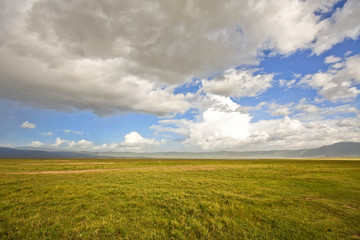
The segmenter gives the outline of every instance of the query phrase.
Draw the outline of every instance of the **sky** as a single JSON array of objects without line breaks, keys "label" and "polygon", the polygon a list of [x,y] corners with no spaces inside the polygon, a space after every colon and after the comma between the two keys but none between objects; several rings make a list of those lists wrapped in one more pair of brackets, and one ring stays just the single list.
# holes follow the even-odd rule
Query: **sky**
[{"label": "sky", "polygon": [[86,0],[64,1],[42,0],[0,0],[0,147],[24,147],[47,150],[137,152],[196,151],[241,151],[312,148],[339,142],[360,142],[360,0],[321,0],[311,1],[289,0],[186,0],[182,1],[130,0]]}]

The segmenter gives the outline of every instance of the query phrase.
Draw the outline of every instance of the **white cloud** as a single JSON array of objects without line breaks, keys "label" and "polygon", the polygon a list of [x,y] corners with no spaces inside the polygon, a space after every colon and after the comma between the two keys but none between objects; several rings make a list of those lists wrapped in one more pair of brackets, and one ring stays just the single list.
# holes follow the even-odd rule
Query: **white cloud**
[{"label": "white cloud", "polygon": [[188,121],[189,134],[185,136],[184,144],[190,147],[195,146],[202,150],[211,151],[225,150],[246,151],[254,151],[280,149],[288,149],[311,148],[343,141],[357,141],[360,137],[360,118],[328,119],[320,119],[302,120],[286,116],[280,119],[262,120],[255,122],[250,122],[251,117],[249,115],[232,112],[209,112],[205,111],[205,116],[201,116],[195,121]]},{"label": "white cloud", "polygon": [[80,139],[77,143],[76,142],[74,146],[73,144],[73,147],[77,147],[81,149],[92,149],[93,145],[94,145],[92,141],[88,141],[83,139],[81,141]]},{"label": "white cloud", "polygon": [[293,111],[289,108],[294,104],[292,103],[284,105],[280,105],[275,103],[271,103],[270,105],[269,103],[269,108],[268,112],[273,116],[285,116],[290,115]]},{"label": "white cloud", "polygon": [[43,143],[39,141],[33,141],[29,144],[28,145],[28,146],[33,147],[40,147],[44,146],[44,143]]},{"label": "white cloud", "polygon": [[70,142],[68,140],[64,140],[60,138],[56,138],[55,143],[51,146],[57,148],[63,145],[64,144]]},{"label": "white cloud", "polygon": [[259,103],[255,106],[254,110],[260,110],[266,106],[267,106],[268,103],[265,101],[263,101]]},{"label": "white cloud", "polygon": [[35,124],[28,122],[30,121],[27,121],[23,122],[20,126],[21,128],[25,128],[32,129],[36,128]]},{"label": "white cloud", "polygon": [[244,113],[242,107],[234,102],[228,97],[224,97],[210,94],[200,99],[198,116],[195,120],[177,119],[163,120],[159,121],[159,125],[152,126],[152,129],[158,132],[171,132],[185,136],[187,138],[182,142],[187,146],[196,146],[202,149],[207,150],[228,149],[233,147],[237,143],[242,141],[248,137],[249,133],[249,126],[251,118],[248,113]]},{"label": "white cloud", "polygon": [[241,141],[247,138],[249,134],[249,125],[251,118],[248,114],[244,114],[237,112],[227,112],[214,109],[209,109],[204,112],[199,120],[190,125],[190,134],[189,138],[184,141],[184,145],[194,145],[199,146],[203,149],[207,150],[211,150],[225,148],[231,148],[235,142]]},{"label": "white cloud", "polygon": [[223,73],[216,75],[213,79],[209,80],[202,80],[203,89],[208,93],[238,98],[248,96],[246,97],[251,97],[256,96],[260,94],[270,87],[273,78],[273,74],[260,75],[262,74],[253,74],[257,69],[249,70],[235,69],[231,69]]},{"label": "white cloud", "polygon": [[163,139],[159,141],[155,139],[151,138],[145,138],[141,136],[138,132],[132,131],[124,136],[125,140],[119,144],[118,144],[114,147],[116,147],[122,151],[133,151],[137,152],[142,151],[156,151],[157,147],[161,145],[165,144],[168,142],[164,139]]},{"label": "white cloud", "polygon": [[340,127],[354,127],[356,128],[355,131],[360,131],[360,123],[359,119],[355,118],[350,118],[346,119],[342,119],[337,122],[336,125]]},{"label": "white cloud", "polygon": [[150,145],[159,145],[160,143],[154,139],[148,139],[144,138],[137,132],[133,131],[125,135],[125,141],[121,144],[124,146],[132,147],[136,147]]},{"label": "white cloud", "polygon": [[151,129],[158,133],[170,132],[173,133],[180,135],[186,136],[190,134],[189,126],[191,125],[191,122],[185,119],[164,119],[157,122],[160,124],[151,126],[150,129]]},{"label": "white cloud", "polygon": [[[267,120],[260,120],[256,122],[251,122],[252,116],[247,112],[242,112],[240,106],[229,98],[215,95],[209,95],[202,98],[202,101],[205,102],[199,110],[199,114],[194,120],[178,119],[170,119],[160,120],[158,125],[152,126],[152,129],[158,132],[164,133],[168,132],[178,134],[184,137],[183,144],[193,150],[199,149],[208,151],[227,150],[243,151],[254,150],[290,149],[307,148],[316,147],[341,141],[358,141],[360,136],[359,111],[355,108],[348,104],[331,107],[320,107],[310,103],[305,97],[296,103],[291,103],[282,105],[274,103],[260,102],[253,110],[262,110],[268,112],[272,115],[281,116],[285,116],[280,118]],[[350,114],[358,116],[356,117],[344,118],[340,120],[331,118],[340,114]]]},{"label": "white cloud", "polygon": [[331,18],[324,21],[324,26],[317,34],[316,41],[313,47],[313,51],[318,55],[331,48],[331,47],[347,38],[353,39],[357,39],[360,33],[360,23],[359,19],[360,13],[360,1],[356,0],[348,0],[342,9],[336,11]]},{"label": "white cloud", "polygon": [[344,63],[342,62],[338,62],[340,63],[336,63],[330,66],[333,67],[331,68],[338,69],[344,67]]},{"label": "white cloud", "polygon": [[333,136],[334,132],[327,125],[320,122],[312,121],[313,127],[309,129],[303,122],[286,116],[282,119],[268,120],[263,120],[251,125],[252,134],[249,140],[249,147],[255,149],[256,145],[258,145],[260,149],[284,149],[309,148],[332,143],[337,140],[338,136]]},{"label": "white cloud", "polygon": [[84,131],[76,131],[68,129],[64,130],[63,130],[65,134],[71,134],[69,133],[80,135],[84,135]]},{"label": "white cloud", "polygon": [[[283,105],[263,102],[253,109],[258,110],[263,109],[274,116],[285,116],[277,119],[252,122],[248,107],[241,106],[230,98],[255,97],[270,88],[273,82],[273,74],[258,74],[253,67],[247,70],[235,68],[244,64],[255,65],[261,61],[265,50],[270,50],[270,57],[277,54],[289,55],[300,49],[312,49],[315,54],[320,54],[346,38],[356,39],[359,35],[360,2],[355,0],[350,0],[329,19],[322,20],[315,12],[327,13],[337,1],[333,0],[305,1],[234,1],[226,2],[218,0],[181,1],[171,2],[151,0],[146,2],[135,0],[126,0],[114,2],[89,0],[68,2],[44,0],[23,1],[14,0],[5,2],[0,10],[0,95],[2,99],[14,100],[37,107],[70,112],[80,110],[91,111],[99,115],[106,115],[127,112],[142,112],[166,116],[176,113],[184,113],[191,108],[197,109],[198,116],[192,121],[184,119],[161,119],[158,124],[152,127],[156,132],[178,134],[185,138],[184,143],[197,146],[202,149],[229,149],[246,150],[251,147],[266,148],[293,146],[298,147],[343,140],[359,139],[358,125],[353,125],[357,118],[348,119],[324,120],[323,116],[338,113],[360,113],[352,106],[322,108],[305,101]],[[360,94],[357,85],[360,81],[360,55],[348,57],[353,53],[346,53],[343,60],[333,55],[325,59],[330,70],[305,76],[297,75],[291,81],[277,80],[281,87],[294,87],[297,81],[316,90],[323,98],[333,101],[352,99]],[[145,138],[135,131],[126,135],[123,142],[98,145],[86,139],[78,141],[57,138],[51,147],[68,149],[141,151],[165,144],[165,140]],[[196,94],[174,94],[175,87],[191,82],[194,77],[202,80],[202,89]],[[316,115],[319,119],[308,121],[304,116]],[[82,135],[82,131],[65,130],[64,132]],[[205,80],[219,72],[212,80]],[[26,121],[27,126],[35,125]]]},{"label": "white cloud", "polygon": [[202,113],[208,109],[215,109],[220,111],[229,112],[235,111],[237,112],[244,113],[248,113],[251,108],[252,107],[242,106],[233,101],[230,97],[223,96],[211,94],[203,94],[203,92],[198,92],[195,96],[193,102],[194,100],[192,107],[198,111],[194,112],[198,114],[198,115],[202,115]]},{"label": "white cloud", "polygon": [[[314,120],[307,122],[301,122],[300,120],[291,118],[286,116],[282,119],[268,120],[263,120],[250,125],[250,136],[243,143],[238,144],[238,148],[245,150],[257,150],[286,149],[309,148],[316,147],[341,141],[358,141],[360,134],[360,127],[349,126],[341,128],[335,124],[339,121],[337,120]],[[348,134],[344,134],[345,131]]]},{"label": "white cloud", "polygon": [[304,112],[309,114],[313,114],[318,113],[320,112],[320,108],[312,104],[309,104],[307,99],[305,98],[304,98],[300,100],[296,106],[295,104],[295,109],[301,112]]},{"label": "white cloud", "polygon": [[333,55],[329,55],[331,56],[327,56],[324,61],[326,64],[335,63],[340,61],[342,59]]},{"label": "white cloud", "polygon": [[57,137],[54,144],[47,146],[49,147],[62,148],[74,150],[94,150],[94,146],[95,147],[92,141],[87,141],[89,140],[82,139],[78,141],[62,139]]},{"label": "white cloud", "polygon": [[296,79],[295,79],[288,81],[284,79],[280,79],[279,81],[278,79],[278,82],[281,88],[282,87],[290,88],[293,87],[296,83]]},{"label": "white cloud", "polygon": [[41,133],[41,135],[48,136],[52,136],[53,134],[50,130],[49,132],[45,132]]},{"label": "white cloud", "polygon": [[271,116],[285,116],[292,115],[293,117],[310,120],[327,118],[330,116],[335,116],[341,114],[349,114],[359,115],[359,110],[350,104],[344,104],[336,106],[331,106],[322,107],[309,103],[309,100],[305,98],[299,100],[295,105],[295,103],[283,104],[283,105],[272,102],[271,103],[263,102],[259,103],[259,104],[253,108],[258,111],[264,108],[266,112],[270,113]]},{"label": "white cloud", "polygon": [[341,105],[333,107],[328,107],[320,108],[320,110],[319,114],[326,115],[334,115],[350,113],[357,114],[357,115],[359,114],[359,110],[358,109],[354,107],[349,104],[343,104],[345,105]]},{"label": "white cloud", "polygon": [[285,107],[282,107],[282,108],[275,109],[273,113],[272,111],[271,114],[273,116],[286,116],[291,114],[292,113],[289,108]]},{"label": "white cloud", "polygon": [[315,74],[309,74],[304,77],[300,82],[300,84],[304,84],[309,86],[317,90],[319,94],[323,96],[325,99],[333,101],[343,100],[347,100],[356,97],[360,92],[356,85],[360,83],[360,55],[354,55],[346,59],[344,63],[344,67],[340,69],[333,68],[325,72],[319,72]]},{"label": "white cloud", "polygon": [[129,133],[124,136],[125,140],[119,143],[108,143],[110,144],[105,143],[100,145],[95,145],[93,141],[85,140],[87,139],[82,139],[78,141],[70,140],[66,139],[56,138],[54,144],[48,145],[43,144],[40,146],[44,146],[50,148],[64,149],[71,150],[102,151],[132,151],[153,150],[151,148],[168,143],[165,139],[159,141],[154,139],[150,139],[142,137],[138,132],[133,131]]},{"label": "white cloud", "polygon": [[[310,1],[259,1],[225,2],[218,0],[210,1],[181,1],[177,2],[149,1],[128,0],[112,2],[90,0],[85,2],[68,2],[44,0],[30,1],[13,0],[2,5],[0,17],[0,82],[1,86],[0,95],[2,99],[14,100],[37,107],[54,109],[62,111],[88,110],[100,115],[106,115],[129,111],[144,112],[163,116],[173,113],[183,113],[191,107],[192,95],[174,94],[173,88],[186,82],[195,77],[203,79],[217,72],[244,64],[257,64],[263,50],[270,49],[273,53],[290,54],[299,49],[310,48],[313,40],[318,38],[315,49],[317,54],[334,42],[339,42],[342,38],[328,40],[329,30],[333,26],[344,30],[340,35],[353,37],[357,36],[356,25],[358,4],[354,1],[345,4],[344,10],[338,12],[332,20],[335,24],[328,24],[329,20],[319,21],[320,17],[313,13],[318,10],[327,11],[335,2],[330,0]],[[241,83],[234,90],[230,89],[235,83],[234,79],[227,82],[228,89],[223,90],[227,95],[244,96],[254,96],[269,87],[270,75],[267,80],[254,76],[251,81],[238,79]],[[215,92],[221,92],[218,86],[207,86]],[[351,21],[342,29],[346,18]],[[263,86],[258,85],[259,81],[264,82]],[[349,35],[351,29],[354,33]]]},{"label": "white cloud", "polygon": [[319,112],[319,108],[317,106],[310,104],[300,104],[296,106],[297,110],[298,110],[308,113],[312,114],[313,113],[317,113]]},{"label": "white cloud", "polygon": [[294,103],[284,104],[278,104],[274,102],[268,102],[264,101],[262,102],[261,102],[254,107],[253,106],[253,110],[259,111],[260,110],[264,110],[272,116],[286,116],[292,114],[294,111]]},{"label": "white cloud", "polygon": [[352,54],[352,51],[348,51],[343,55],[346,57],[347,57]]}]

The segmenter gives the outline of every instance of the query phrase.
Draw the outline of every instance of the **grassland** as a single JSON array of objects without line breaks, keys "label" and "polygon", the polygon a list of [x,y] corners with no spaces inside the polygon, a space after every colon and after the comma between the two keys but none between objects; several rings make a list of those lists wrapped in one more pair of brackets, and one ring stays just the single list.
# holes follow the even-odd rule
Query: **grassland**
[{"label": "grassland", "polygon": [[312,160],[137,160],[97,160],[10,160],[2,159],[0,163],[0,239],[7,239],[360,239],[360,161]]}]

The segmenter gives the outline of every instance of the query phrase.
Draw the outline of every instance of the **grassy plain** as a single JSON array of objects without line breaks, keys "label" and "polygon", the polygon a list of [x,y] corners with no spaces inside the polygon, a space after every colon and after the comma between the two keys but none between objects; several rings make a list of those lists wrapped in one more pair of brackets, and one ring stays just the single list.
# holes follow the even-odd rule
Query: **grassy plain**
[{"label": "grassy plain", "polygon": [[148,160],[132,159],[128,160],[100,159],[63,161],[59,160],[10,160],[2,159],[0,163],[0,239],[7,239],[360,239],[360,161],[334,160]]}]

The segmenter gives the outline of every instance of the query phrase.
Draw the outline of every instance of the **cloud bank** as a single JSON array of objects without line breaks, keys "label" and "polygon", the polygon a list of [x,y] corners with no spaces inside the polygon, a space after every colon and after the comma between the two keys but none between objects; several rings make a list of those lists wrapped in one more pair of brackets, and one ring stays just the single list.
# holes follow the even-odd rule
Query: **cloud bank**
[{"label": "cloud bank", "polygon": [[[345,38],[356,38],[359,34],[358,18],[360,9],[358,0],[350,0],[329,19],[321,19],[321,15],[316,14],[330,11],[335,1],[331,0],[311,1],[230,1],[195,1],[191,0],[174,2],[129,0],[119,1],[88,1],[14,0],[1,2],[0,19],[0,95],[2,99],[12,100],[37,107],[70,112],[80,110],[91,111],[99,115],[106,115],[124,112],[143,112],[163,116],[173,113],[185,113],[191,106],[192,94],[174,94],[174,87],[181,85],[195,77],[205,78],[217,72],[224,72],[223,78],[205,82],[205,88],[212,93],[223,93],[227,96],[239,97],[248,94],[254,96],[270,86],[271,76],[252,76],[251,71],[242,75],[231,68],[245,64],[258,64],[264,50],[270,50],[274,54],[290,54],[300,49],[313,49],[314,53],[320,54]],[[230,88],[234,82],[239,82],[242,86],[234,89]],[[259,88],[258,81],[263,81],[264,85]]]},{"label": "cloud bank", "polygon": [[324,59],[326,63],[335,63],[329,66],[331,67],[325,72],[319,72],[315,74],[308,74],[301,80],[300,84],[304,84],[309,86],[317,90],[319,94],[328,100],[334,101],[343,100],[353,99],[360,94],[360,90],[355,86],[360,84],[360,55],[355,55],[345,59],[340,65],[334,62],[339,62],[341,58],[334,59],[333,57]]},{"label": "cloud bank", "polygon": [[20,126],[21,128],[25,128],[32,129],[36,128],[36,125],[32,123],[28,122],[30,121],[27,121],[23,122]]},{"label": "cloud bank", "polygon": [[136,152],[141,151],[151,151],[152,147],[161,145],[166,143],[166,140],[158,141],[152,138],[145,138],[141,136],[138,132],[132,131],[124,136],[124,141],[119,143],[113,143],[97,145],[92,141],[84,139],[77,141],[59,138],[58,136],[53,144],[45,144],[42,142],[37,140],[32,142],[27,146],[32,147],[53,148],[57,149],[70,150],[96,151],[132,151]]}]

